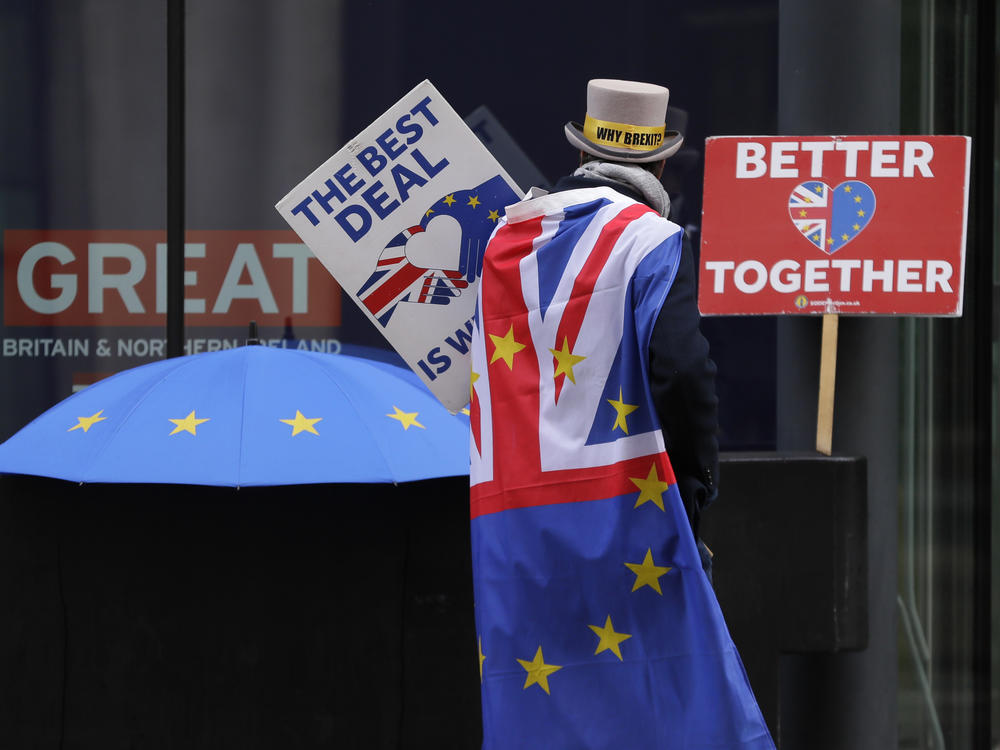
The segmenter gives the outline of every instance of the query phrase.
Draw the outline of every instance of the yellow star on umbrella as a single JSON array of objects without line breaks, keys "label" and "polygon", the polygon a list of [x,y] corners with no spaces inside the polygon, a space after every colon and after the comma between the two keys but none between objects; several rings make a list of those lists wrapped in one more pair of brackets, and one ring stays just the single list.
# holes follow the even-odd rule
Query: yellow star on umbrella
[{"label": "yellow star on umbrella", "polygon": [[97,422],[106,420],[107,418],[100,416],[103,412],[103,409],[88,417],[77,417],[79,423],[66,430],[71,431],[81,429],[86,433]]},{"label": "yellow star on umbrella", "polygon": [[655,566],[650,549],[648,549],[642,564],[626,563],[624,564],[636,575],[636,579],[632,588],[633,592],[644,586],[648,586],[654,589],[658,594],[662,595],[662,591],[658,579],[672,568],[664,566]]},{"label": "yellow star on umbrella", "polygon": [[574,385],[576,383],[573,370],[574,366],[585,359],[586,357],[573,354],[569,351],[568,337],[564,337],[563,345],[561,350],[549,349],[557,362],[554,374],[554,378],[564,373]]},{"label": "yellow star on umbrella", "polygon": [[450,194],[441,200],[446,204],[449,208],[455,201],[454,194]]},{"label": "yellow star on umbrella", "polygon": [[315,424],[322,420],[322,418],[307,418],[297,409],[294,419],[281,419],[278,421],[292,426],[293,430],[292,435],[293,437],[305,431],[319,436],[319,432],[315,429]]},{"label": "yellow star on umbrella", "polygon": [[526,689],[533,684],[537,684],[548,694],[550,694],[548,679],[549,675],[561,669],[561,666],[545,664],[541,646],[539,646],[533,660],[531,661],[516,659],[519,663],[527,672],[527,676],[523,689]]},{"label": "yellow star on umbrella", "polygon": [[498,210],[493,209],[488,212],[488,219],[495,222],[499,220],[499,214]]},{"label": "yellow star on umbrella", "polygon": [[631,634],[619,633],[614,631],[610,615],[608,615],[604,626],[587,625],[600,638],[597,648],[594,653],[596,655],[604,651],[609,650],[615,654],[621,662],[623,659],[620,649],[620,645],[623,641],[632,637]]},{"label": "yellow star on umbrella", "polygon": [[391,414],[386,414],[387,417],[394,419],[400,422],[407,432],[410,426],[414,426],[426,429],[422,424],[417,421],[418,412],[406,413],[394,405],[393,408],[395,413]]},{"label": "yellow star on umbrella", "polygon": [[495,349],[490,361],[490,365],[500,359],[506,363],[509,369],[513,370],[513,365],[514,355],[525,348],[525,344],[518,342],[514,339],[513,325],[511,325],[507,333],[503,337],[492,334],[489,335],[495,347]]},{"label": "yellow star on umbrella", "polygon": [[662,495],[669,487],[669,483],[659,480],[656,464],[653,463],[646,478],[644,479],[629,477],[629,479],[640,491],[639,496],[634,508],[638,508],[647,502],[652,501],[661,511],[665,511]]},{"label": "yellow star on umbrella", "polygon": [[187,432],[195,436],[197,426],[205,422],[210,421],[210,418],[197,419],[193,409],[187,416],[181,419],[168,419],[175,424],[175,427],[169,435],[171,436],[181,432]]},{"label": "yellow star on umbrella", "polygon": [[467,204],[468,205],[474,208],[478,206],[480,203],[478,196],[471,196]]},{"label": "yellow star on umbrella", "polygon": [[628,434],[628,429],[626,417],[639,408],[637,405],[628,404],[623,401],[622,388],[620,387],[618,400],[607,399],[608,403],[616,410],[616,418],[611,431],[619,427],[626,434]]}]

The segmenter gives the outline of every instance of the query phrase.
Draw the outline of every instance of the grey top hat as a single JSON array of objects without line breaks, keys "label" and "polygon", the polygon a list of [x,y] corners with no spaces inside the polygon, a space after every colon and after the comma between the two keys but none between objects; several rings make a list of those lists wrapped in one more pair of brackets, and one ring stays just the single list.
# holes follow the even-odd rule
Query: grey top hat
[{"label": "grey top hat", "polygon": [[607,160],[638,163],[662,160],[675,154],[683,142],[683,137],[678,131],[666,131],[665,123],[669,94],[669,90],[656,84],[612,79],[593,79],[587,83],[587,109],[584,125],[572,121],[565,125],[565,134],[571,145],[587,153]]}]

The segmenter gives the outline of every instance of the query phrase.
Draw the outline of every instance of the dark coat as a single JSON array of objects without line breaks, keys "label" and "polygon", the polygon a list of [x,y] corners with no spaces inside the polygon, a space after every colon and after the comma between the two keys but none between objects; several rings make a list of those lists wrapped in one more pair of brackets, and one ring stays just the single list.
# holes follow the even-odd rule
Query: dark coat
[{"label": "dark coat", "polygon": [[[700,315],[697,308],[693,252],[685,233],[682,245],[681,262],[672,286],[655,322],[649,347],[650,387],[661,425],[666,447],[691,524],[697,538],[700,513],[717,496],[718,458],[718,402],[715,386],[716,366],[709,356],[709,345],[700,330]],[[618,183],[585,177],[568,176],[558,180],[552,192],[602,186],[609,187],[640,202],[645,203],[640,193]]]}]

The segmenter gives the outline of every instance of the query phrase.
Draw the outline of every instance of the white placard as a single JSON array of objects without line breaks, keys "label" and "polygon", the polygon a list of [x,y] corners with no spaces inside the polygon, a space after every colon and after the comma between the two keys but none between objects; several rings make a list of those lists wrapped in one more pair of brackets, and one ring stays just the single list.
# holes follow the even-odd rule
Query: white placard
[{"label": "white placard", "polygon": [[278,211],[411,367],[446,407],[455,412],[469,402],[469,348],[484,249],[506,206],[518,201],[523,193],[432,84],[424,80],[275,204]]}]

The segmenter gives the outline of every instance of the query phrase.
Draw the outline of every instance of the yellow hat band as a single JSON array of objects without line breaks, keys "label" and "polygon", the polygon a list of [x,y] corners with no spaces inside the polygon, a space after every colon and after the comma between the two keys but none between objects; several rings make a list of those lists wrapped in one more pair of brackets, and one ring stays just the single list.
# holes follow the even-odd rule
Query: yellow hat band
[{"label": "yellow hat band", "polygon": [[643,126],[599,120],[586,115],[583,131],[585,137],[593,143],[614,148],[619,148],[638,151],[652,151],[662,146],[665,130],[665,124],[658,127]]}]

